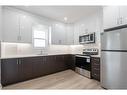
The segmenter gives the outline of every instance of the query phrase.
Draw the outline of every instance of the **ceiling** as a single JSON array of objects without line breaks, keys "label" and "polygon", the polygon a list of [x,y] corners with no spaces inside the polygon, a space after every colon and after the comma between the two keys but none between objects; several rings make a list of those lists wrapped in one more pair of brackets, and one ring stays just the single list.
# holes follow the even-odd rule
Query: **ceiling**
[{"label": "ceiling", "polygon": [[[73,23],[85,17],[86,16],[87,16],[97,11],[102,7],[100,6],[15,6],[16,8],[29,12],[42,16],[46,17],[60,21],[67,23]],[[67,17],[67,21],[64,20],[64,17]]]}]

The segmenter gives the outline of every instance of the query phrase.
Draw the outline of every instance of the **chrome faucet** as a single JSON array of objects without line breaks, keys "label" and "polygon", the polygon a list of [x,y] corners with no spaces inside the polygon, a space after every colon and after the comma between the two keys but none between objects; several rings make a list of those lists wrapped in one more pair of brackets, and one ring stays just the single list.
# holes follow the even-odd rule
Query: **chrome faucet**
[{"label": "chrome faucet", "polygon": [[37,55],[42,55],[43,54],[43,50],[41,49],[39,54]]}]

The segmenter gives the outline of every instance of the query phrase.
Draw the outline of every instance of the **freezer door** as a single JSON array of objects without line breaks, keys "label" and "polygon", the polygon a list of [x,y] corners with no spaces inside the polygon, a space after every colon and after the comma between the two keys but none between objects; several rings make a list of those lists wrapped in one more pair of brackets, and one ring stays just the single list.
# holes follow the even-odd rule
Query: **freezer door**
[{"label": "freezer door", "polygon": [[105,32],[101,34],[101,49],[104,50],[127,50],[127,28],[123,28],[123,29],[116,30],[108,32]]},{"label": "freezer door", "polygon": [[108,89],[127,89],[127,52],[114,52],[102,51],[101,54],[101,86]]}]

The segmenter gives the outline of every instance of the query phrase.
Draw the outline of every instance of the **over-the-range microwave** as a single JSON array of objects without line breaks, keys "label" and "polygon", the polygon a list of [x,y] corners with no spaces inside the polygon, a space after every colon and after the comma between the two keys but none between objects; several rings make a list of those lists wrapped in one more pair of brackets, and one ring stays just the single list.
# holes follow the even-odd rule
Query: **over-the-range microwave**
[{"label": "over-the-range microwave", "polygon": [[79,42],[80,44],[84,44],[95,43],[95,32],[91,33],[79,36]]}]

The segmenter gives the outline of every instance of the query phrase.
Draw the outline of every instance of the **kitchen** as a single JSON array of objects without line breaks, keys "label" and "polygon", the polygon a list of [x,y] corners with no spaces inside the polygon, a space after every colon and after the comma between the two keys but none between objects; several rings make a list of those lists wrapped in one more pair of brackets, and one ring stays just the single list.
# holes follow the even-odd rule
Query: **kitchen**
[{"label": "kitchen", "polygon": [[[0,6],[0,36],[1,44],[0,42],[1,54],[0,52],[1,58],[1,89],[127,89],[127,84],[123,85],[127,77],[125,76],[126,70],[124,67],[126,65],[122,61],[118,62],[124,65],[122,68],[124,68],[122,72],[124,76],[121,76],[121,80],[119,79],[110,84],[113,78],[111,75],[112,74],[117,78],[119,77],[117,73],[121,74],[121,67],[122,66],[118,66],[118,71],[116,72],[111,68],[116,67],[112,64],[110,69],[109,64],[113,57],[107,54],[105,55],[102,53],[108,51],[107,48],[110,49],[110,46],[114,44],[113,50],[118,44],[118,48],[121,44],[118,41],[117,36],[119,39],[120,31],[110,37],[110,33],[115,30],[126,29],[127,18],[127,14],[125,13],[127,6],[105,6],[107,7],[99,6]],[[122,84],[115,85],[117,81]],[[119,58],[120,54],[115,58]],[[114,73],[109,74],[109,71]],[[126,51],[126,44],[124,49]],[[114,37],[112,41],[110,39]],[[115,39],[117,42],[115,45]],[[111,57],[109,59],[107,55]],[[117,52],[117,50],[114,51]]]}]

